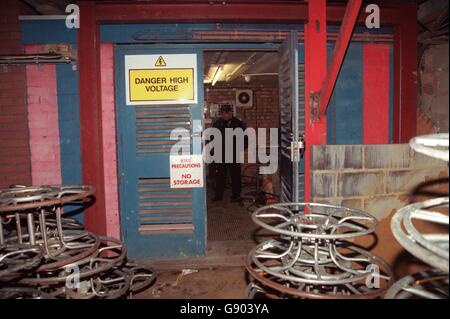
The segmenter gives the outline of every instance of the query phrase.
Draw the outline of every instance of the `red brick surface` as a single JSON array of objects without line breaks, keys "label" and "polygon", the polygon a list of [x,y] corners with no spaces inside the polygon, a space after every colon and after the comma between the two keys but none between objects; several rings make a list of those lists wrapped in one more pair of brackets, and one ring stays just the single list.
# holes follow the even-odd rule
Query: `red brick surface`
[{"label": "red brick surface", "polygon": [[[27,119],[27,96],[25,66],[8,66],[0,68],[0,188],[13,184],[31,184],[31,171]],[[30,13],[22,11],[24,7],[19,0],[3,0],[0,5],[0,55],[19,54],[25,53],[21,43],[21,39],[18,15],[25,13]]]},{"label": "red brick surface", "polygon": [[[236,89],[252,89],[253,93],[253,107],[248,109],[237,108],[237,117],[244,121],[248,127],[257,128],[277,128],[279,124],[278,88],[275,86],[254,86],[248,85],[235,88],[231,88],[216,86],[206,90],[205,97],[207,103],[214,103],[235,102]],[[274,85],[278,85],[276,81]]]},{"label": "red brick surface", "polygon": [[[56,80],[56,65],[27,65],[26,70],[27,75],[28,107],[28,121],[31,161],[31,167],[32,183],[36,185],[61,184],[60,141],[59,135],[58,118],[57,89]],[[39,51],[39,47],[35,45],[30,45],[26,47],[26,53],[34,53]]]}]

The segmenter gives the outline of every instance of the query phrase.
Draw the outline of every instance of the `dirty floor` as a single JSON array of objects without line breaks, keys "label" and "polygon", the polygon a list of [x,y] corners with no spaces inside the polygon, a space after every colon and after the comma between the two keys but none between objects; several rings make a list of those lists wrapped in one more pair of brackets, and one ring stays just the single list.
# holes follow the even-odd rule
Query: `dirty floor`
[{"label": "dirty floor", "polygon": [[183,272],[182,270],[161,270],[157,271],[157,282],[149,289],[135,296],[135,299],[235,299],[243,299],[246,285],[246,272],[244,267],[210,267],[202,269],[188,269]]},{"label": "dirty floor", "polygon": [[[135,299],[172,299],[176,298],[187,299],[242,299],[248,282],[247,274],[244,265],[244,261],[248,253],[264,235],[251,220],[251,210],[253,206],[247,209],[251,202],[248,198],[242,203],[230,203],[230,189],[226,190],[223,201],[215,202],[211,201],[214,194],[210,186],[207,196],[207,232],[208,236],[206,257],[202,257],[179,260],[142,260],[138,261],[154,268],[157,274],[157,281],[151,288],[136,295]],[[248,194],[252,189],[244,188],[243,195]]]}]

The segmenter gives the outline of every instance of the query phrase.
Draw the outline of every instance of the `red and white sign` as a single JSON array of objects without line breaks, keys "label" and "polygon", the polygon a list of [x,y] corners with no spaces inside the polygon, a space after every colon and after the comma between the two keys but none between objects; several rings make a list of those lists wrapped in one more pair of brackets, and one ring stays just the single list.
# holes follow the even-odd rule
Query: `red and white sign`
[{"label": "red and white sign", "polygon": [[170,188],[186,188],[203,187],[203,164],[202,155],[174,155],[170,157]]}]

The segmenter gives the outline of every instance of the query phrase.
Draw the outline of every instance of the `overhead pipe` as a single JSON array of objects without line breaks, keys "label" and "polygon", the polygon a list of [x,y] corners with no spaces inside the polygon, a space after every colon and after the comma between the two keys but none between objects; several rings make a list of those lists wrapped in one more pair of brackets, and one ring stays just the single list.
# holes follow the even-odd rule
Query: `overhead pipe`
[{"label": "overhead pipe", "polygon": [[26,54],[22,55],[0,55],[0,65],[11,65],[34,64],[57,64],[62,63],[66,64],[73,63],[75,60],[69,57],[56,54]]}]

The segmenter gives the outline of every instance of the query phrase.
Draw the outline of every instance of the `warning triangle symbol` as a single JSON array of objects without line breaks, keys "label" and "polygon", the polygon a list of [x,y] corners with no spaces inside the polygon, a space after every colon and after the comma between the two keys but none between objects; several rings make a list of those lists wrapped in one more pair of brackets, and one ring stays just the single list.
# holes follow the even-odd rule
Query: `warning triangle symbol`
[{"label": "warning triangle symbol", "polygon": [[159,57],[156,62],[155,65],[157,67],[163,67],[167,66],[165,61],[162,56],[159,56]]}]

